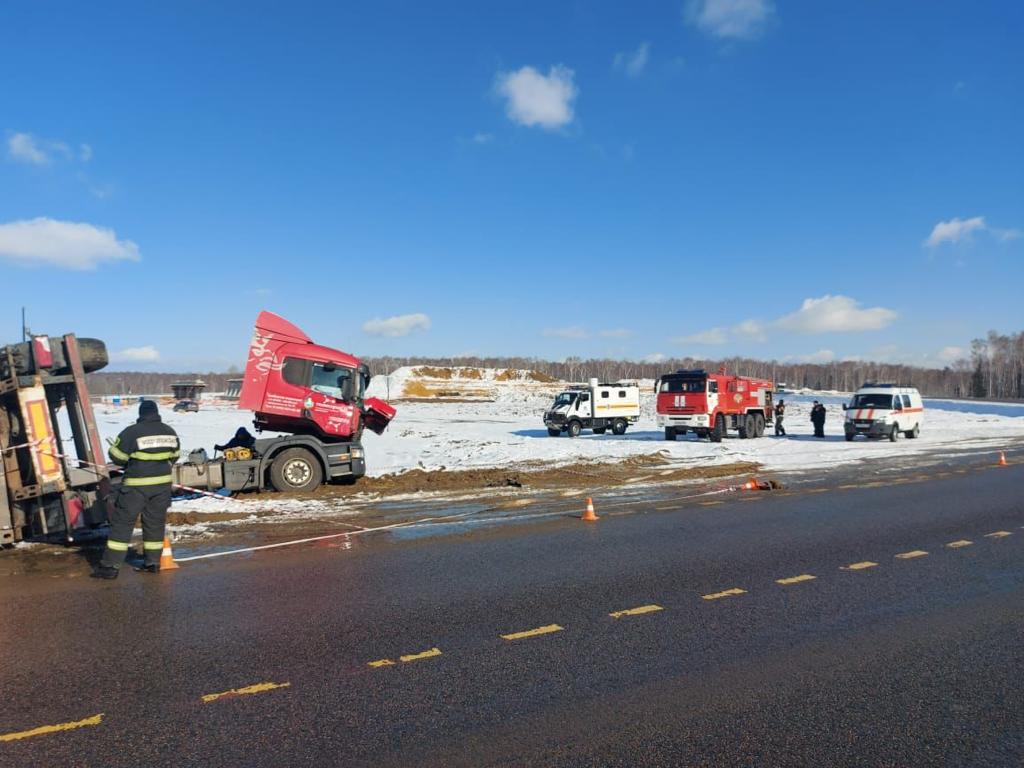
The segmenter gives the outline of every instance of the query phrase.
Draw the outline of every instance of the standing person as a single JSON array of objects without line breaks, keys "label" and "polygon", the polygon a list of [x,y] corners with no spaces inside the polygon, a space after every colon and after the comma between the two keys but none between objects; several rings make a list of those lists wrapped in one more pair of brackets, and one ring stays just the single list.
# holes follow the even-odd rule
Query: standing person
[{"label": "standing person", "polygon": [[814,436],[820,438],[825,438],[824,428],[826,413],[824,405],[815,400],[811,412],[811,420],[814,427]]},{"label": "standing person", "polygon": [[112,462],[125,468],[121,487],[118,492],[110,518],[110,531],[103,555],[94,577],[115,580],[128,550],[136,519],[141,515],[143,532],[144,565],[140,570],[150,573],[158,572],[163,543],[167,510],[171,502],[172,465],[180,455],[180,442],[174,429],[162,422],[155,401],[143,400],[139,406],[139,416],[137,422],[123,430],[111,445],[108,452]]},{"label": "standing person", "polygon": [[774,409],[775,436],[787,436],[783,424],[785,409],[785,403],[781,398]]}]

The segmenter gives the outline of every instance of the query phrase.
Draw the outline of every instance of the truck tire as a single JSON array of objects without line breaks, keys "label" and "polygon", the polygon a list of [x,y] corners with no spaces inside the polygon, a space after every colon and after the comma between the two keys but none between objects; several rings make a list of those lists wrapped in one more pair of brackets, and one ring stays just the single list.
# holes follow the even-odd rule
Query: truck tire
[{"label": "truck tire", "polygon": [[898,424],[894,423],[891,428],[889,434],[889,438],[890,442],[896,442],[899,436],[900,431],[899,430]]},{"label": "truck tire", "polygon": [[613,421],[612,426],[612,430],[613,434],[618,435],[623,435],[627,431],[628,425],[625,419],[619,418]]},{"label": "truck tire", "polygon": [[740,439],[753,439],[756,435],[756,426],[754,418],[752,414],[746,414],[739,419],[739,428],[738,430]]},{"label": "truck tire", "polygon": [[919,424],[916,424],[912,430],[909,430],[904,433],[906,438],[910,439],[914,439],[918,437],[920,432]]},{"label": "truck tire", "polygon": [[758,412],[755,416],[755,437],[759,438],[764,435],[766,423],[764,415]]},{"label": "truck tire", "polygon": [[711,442],[721,442],[727,432],[724,415],[720,414],[716,417],[714,428],[710,431],[709,435]]},{"label": "truck tire", "polygon": [[319,461],[309,450],[299,447],[293,447],[283,451],[275,457],[270,468],[270,481],[273,488],[278,491],[309,492],[320,486],[323,480],[323,470]]},{"label": "truck tire", "polygon": [[549,436],[556,437],[560,435],[562,430],[558,429],[548,427],[550,428],[547,429]]},{"label": "truck tire", "polygon": [[675,427],[664,427],[664,439],[668,441],[675,441],[677,433]]},{"label": "truck tire", "polygon": [[575,438],[579,436],[583,427],[579,421],[570,421],[567,430],[568,434],[571,438]]},{"label": "truck tire", "polygon": [[79,338],[77,341],[82,364],[85,373],[90,373],[100,370],[108,365],[109,359],[106,347],[104,342],[98,339],[88,338]]}]

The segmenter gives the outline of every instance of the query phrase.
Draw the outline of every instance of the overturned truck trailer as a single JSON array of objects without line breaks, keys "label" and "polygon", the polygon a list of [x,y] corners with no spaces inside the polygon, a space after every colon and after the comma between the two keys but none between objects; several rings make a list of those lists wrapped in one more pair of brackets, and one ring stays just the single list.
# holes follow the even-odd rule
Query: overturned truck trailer
[{"label": "overturned truck trailer", "polygon": [[9,545],[25,539],[70,541],[106,523],[109,478],[84,375],[107,365],[107,351],[102,341],[66,335],[58,337],[35,335],[29,341],[0,347],[0,545]]}]

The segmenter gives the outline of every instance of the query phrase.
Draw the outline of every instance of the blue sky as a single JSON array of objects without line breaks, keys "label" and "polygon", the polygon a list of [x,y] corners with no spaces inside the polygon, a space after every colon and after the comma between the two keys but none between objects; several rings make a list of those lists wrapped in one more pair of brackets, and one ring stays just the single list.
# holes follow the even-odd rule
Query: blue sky
[{"label": "blue sky", "polygon": [[321,342],[364,355],[503,355],[653,358],[688,355],[828,360],[858,357],[942,365],[990,329],[1020,331],[1024,244],[1024,5],[1001,2],[778,2],[735,0],[663,3],[260,3],[90,4],[38,1],[6,3],[0,28],[0,240],[4,340],[17,336],[22,302],[35,330],[103,337],[123,368],[220,369],[242,360],[255,314],[264,307],[288,317]]}]

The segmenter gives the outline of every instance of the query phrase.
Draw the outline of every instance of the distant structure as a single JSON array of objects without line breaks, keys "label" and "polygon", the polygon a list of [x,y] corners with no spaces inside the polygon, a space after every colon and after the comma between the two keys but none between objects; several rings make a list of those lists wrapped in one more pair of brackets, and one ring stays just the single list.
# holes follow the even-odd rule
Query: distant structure
[{"label": "distant structure", "polygon": [[229,400],[238,400],[240,397],[240,393],[243,381],[242,377],[234,379],[228,379],[226,383],[226,388],[223,397]]},{"label": "distant structure", "polygon": [[207,387],[206,383],[201,380],[197,379],[190,381],[183,381],[173,382],[170,386],[175,400],[182,401],[193,401],[197,402],[200,400],[202,391]]}]

